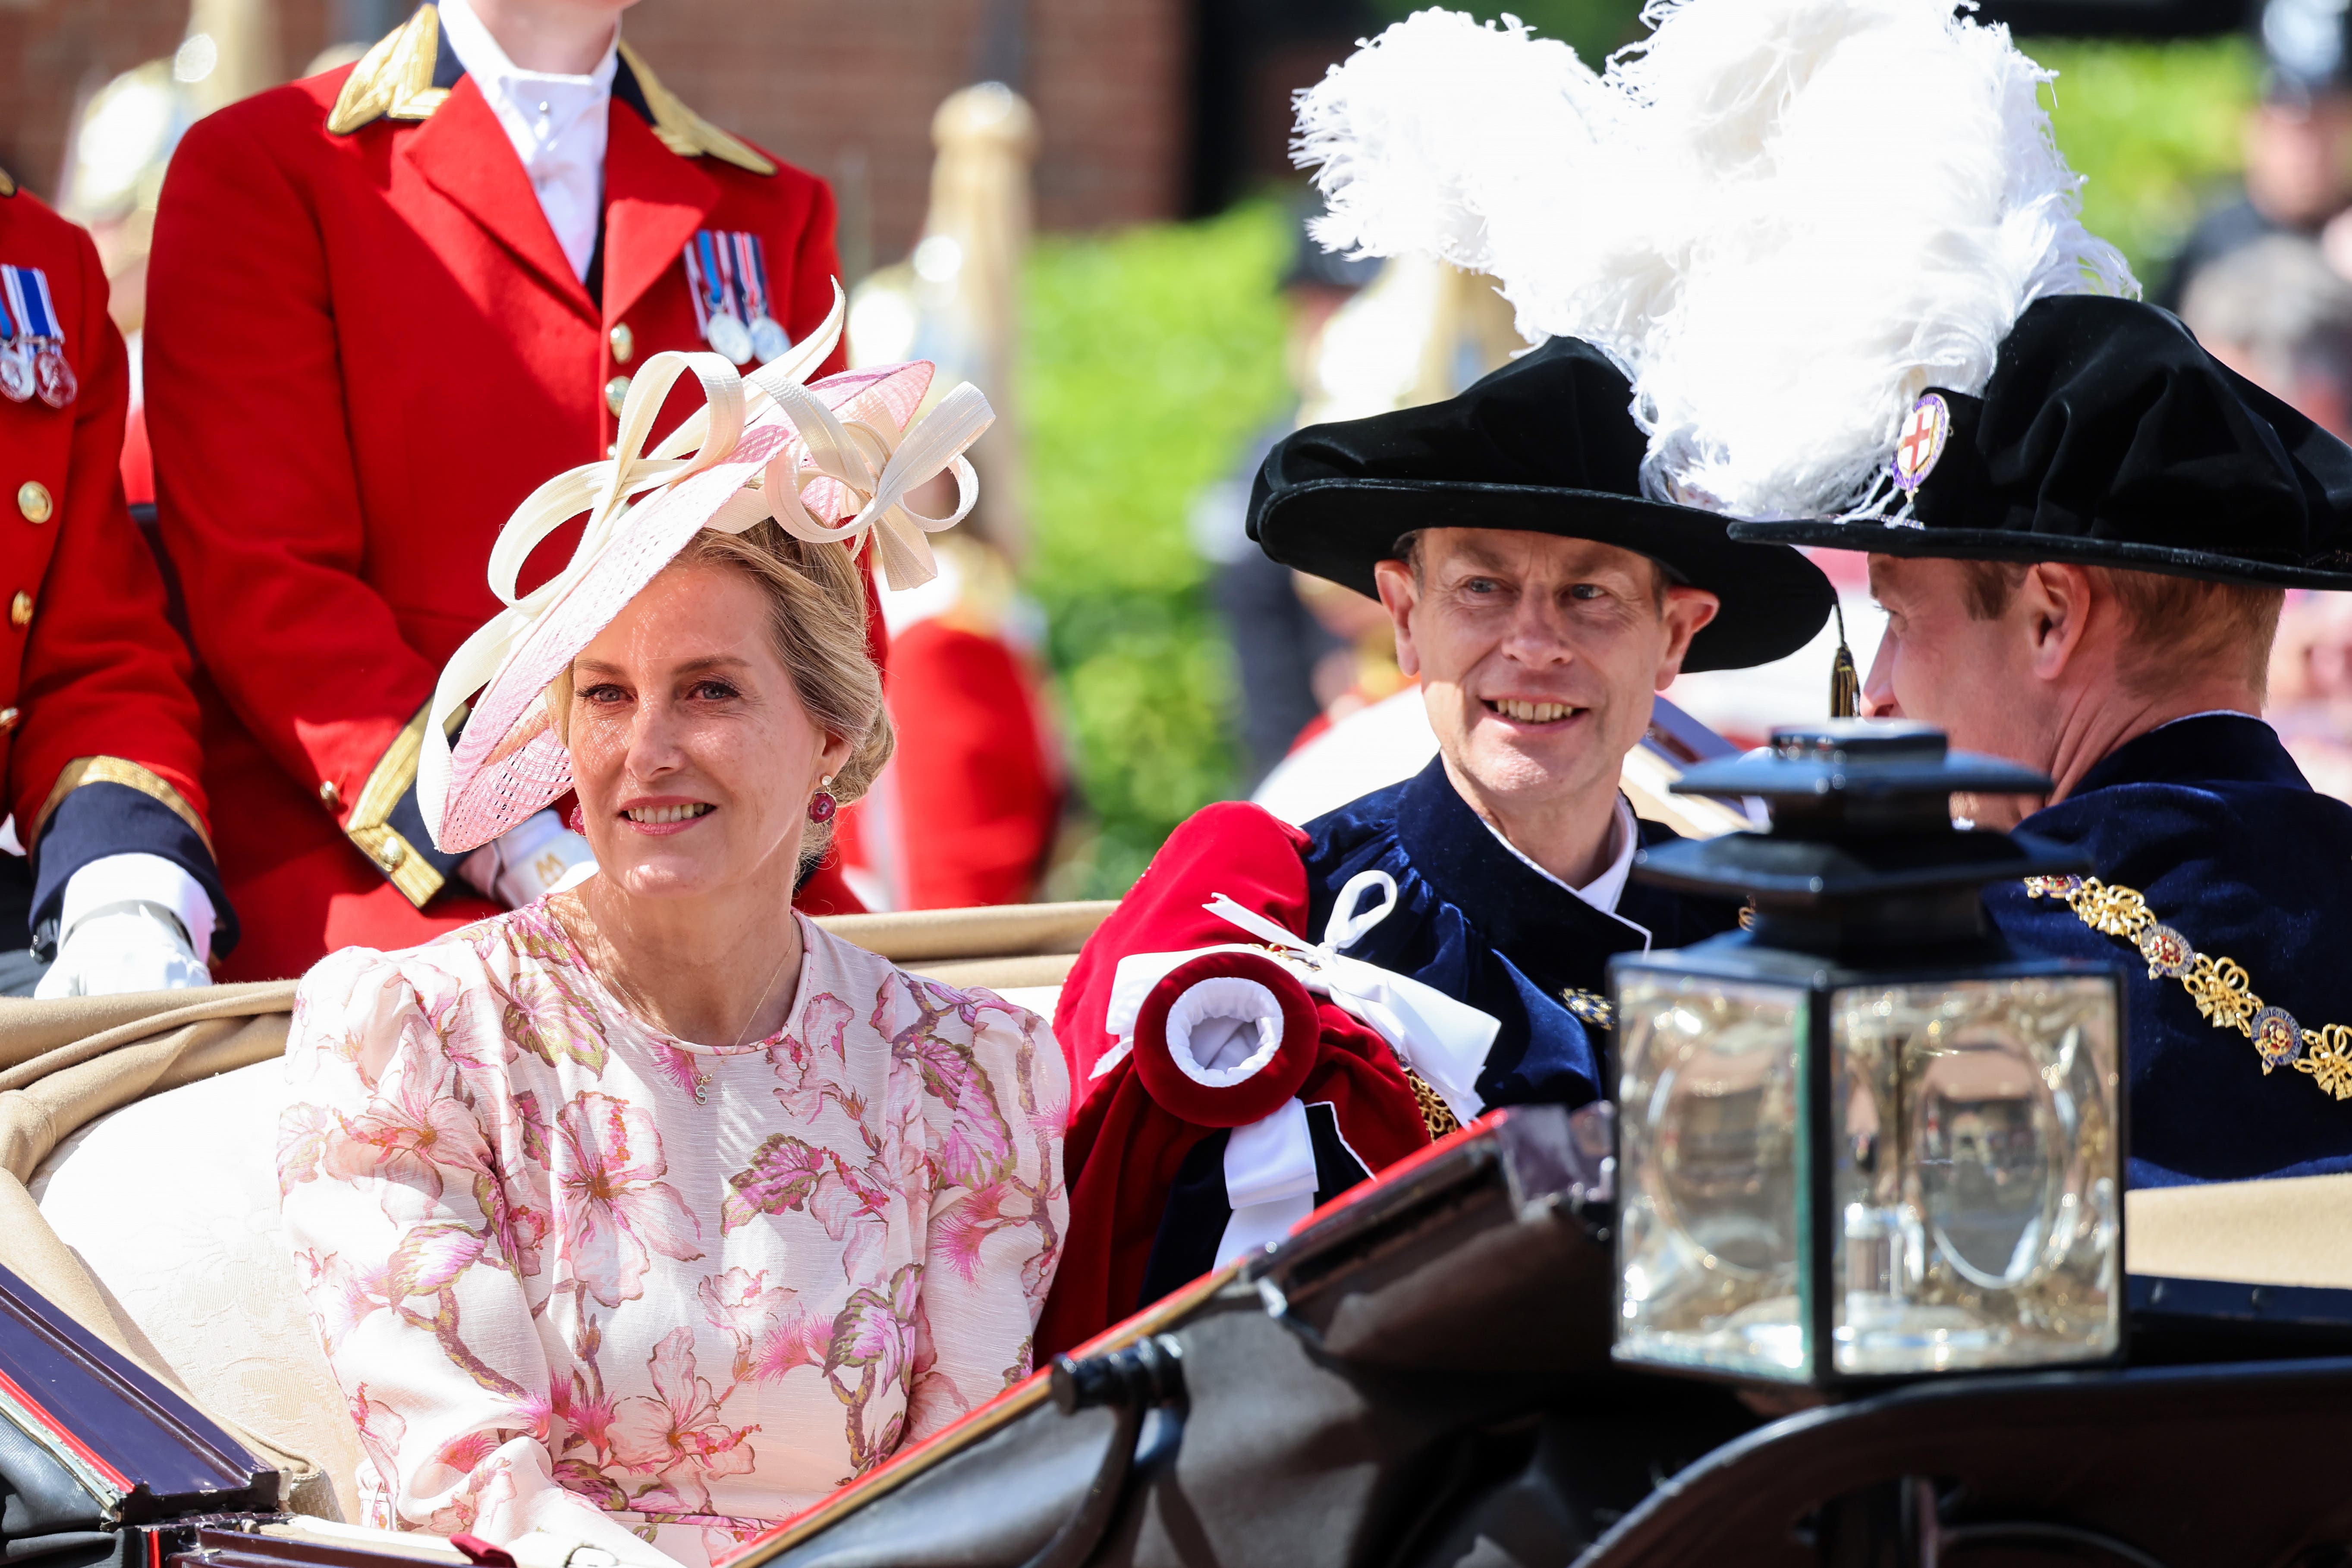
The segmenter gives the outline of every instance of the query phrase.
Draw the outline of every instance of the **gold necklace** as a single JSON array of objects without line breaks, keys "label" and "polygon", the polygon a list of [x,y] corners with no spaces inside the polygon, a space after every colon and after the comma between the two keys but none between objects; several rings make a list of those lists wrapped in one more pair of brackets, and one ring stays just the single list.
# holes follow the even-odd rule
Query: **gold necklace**
[{"label": "gold necklace", "polygon": [[[601,966],[591,961],[600,981],[617,994],[624,1004],[662,1033],[683,1044],[690,1043],[664,1021],[660,1011],[623,979],[610,942],[575,889],[569,895],[579,901],[580,915],[586,921],[593,946],[604,957]],[[796,921],[785,948],[729,1051],[740,1050],[782,971],[789,963],[798,944]],[[698,1071],[694,1098],[702,1102],[707,1080]],[[575,931],[574,943],[585,958],[591,943],[580,942]]]}]

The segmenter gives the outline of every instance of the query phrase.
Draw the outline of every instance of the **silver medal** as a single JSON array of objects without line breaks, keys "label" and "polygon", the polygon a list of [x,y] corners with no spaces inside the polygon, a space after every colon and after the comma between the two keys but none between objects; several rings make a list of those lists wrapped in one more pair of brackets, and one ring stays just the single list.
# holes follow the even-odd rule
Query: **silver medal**
[{"label": "silver medal", "polygon": [[11,342],[0,345],[0,393],[14,402],[23,403],[34,395],[37,386],[37,376],[31,357],[19,343]]},{"label": "silver medal", "polygon": [[42,400],[51,407],[61,409],[68,405],[79,394],[78,379],[59,346],[52,343],[43,347],[36,356],[33,367],[37,389]]},{"label": "silver medal", "polygon": [[738,365],[747,363],[753,354],[753,341],[751,332],[738,318],[730,312],[713,311],[706,327],[706,338],[713,350]]},{"label": "silver medal", "polygon": [[754,354],[763,363],[773,361],[787,353],[793,346],[792,340],[782,328],[771,317],[763,313],[754,319],[750,325],[750,340]]}]

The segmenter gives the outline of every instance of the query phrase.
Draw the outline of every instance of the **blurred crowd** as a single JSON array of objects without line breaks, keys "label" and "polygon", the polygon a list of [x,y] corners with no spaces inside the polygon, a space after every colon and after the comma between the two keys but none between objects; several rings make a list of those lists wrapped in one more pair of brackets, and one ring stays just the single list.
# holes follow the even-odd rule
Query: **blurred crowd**
[{"label": "blurred crowd", "polygon": [[[2343,0],[2268,0],[2259,21],[2265,64],[2263,94],[2244,120],[2242,187],[2208,208],[2184,241],[2153,298],[2179,314],[2206,347],[2235,371],[2340,437],[2352,437],[2352,45]],[[2285,607],[2271,673],[2269,716],[2315,786],[2340,797],[2352,797],[2352,621],[2335,595],[2298,591]]]}]

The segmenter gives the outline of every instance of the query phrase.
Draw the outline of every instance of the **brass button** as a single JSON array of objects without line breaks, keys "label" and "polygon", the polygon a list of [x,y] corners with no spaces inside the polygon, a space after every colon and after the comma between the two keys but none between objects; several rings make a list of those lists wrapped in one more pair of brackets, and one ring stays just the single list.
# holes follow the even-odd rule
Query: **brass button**
[{"label": "brass button", "polygon": [[616,363],[628,363],[634,356],[634,334],[631,328],[625,323],[618,323],[612,327],[608,335],[612,356]]},{"label": "brass button", "polygon": [[12,626],[20,630],[28,626],[34,613],[34,599],[30,594],[19,590],[14,596],[10,605],[9,616]]},{"label": "brass button", "polygon": [[38,480],[28,480],[18,489],[16,499],[21,514],[29,522],[37,525],[46,523],[53,515],[53,500],[50,491]]},{"label": "brass button", "polygon": [[11,731],[20,723],[21,712],[18,708],[12,706],[0,709],[0,733]]},{"label": "brass button", "polygon": [[319,788],[319,796],[324,805],[331,811],[341,810],[341,802],[339,788],[331,779],[321,783]]},{"label": "brass button", "polygon": [[631,379],[625,375],[619,375],[608,382],[604,389],[608,408],[617,417],[622,413],[624,403],[631,384]]},{"label": "brass button", "polygon": [[383,844],[379,852],[380,864],[388,870],[397,868],[405,858],[405,847],[399,838],[387,838]]}]

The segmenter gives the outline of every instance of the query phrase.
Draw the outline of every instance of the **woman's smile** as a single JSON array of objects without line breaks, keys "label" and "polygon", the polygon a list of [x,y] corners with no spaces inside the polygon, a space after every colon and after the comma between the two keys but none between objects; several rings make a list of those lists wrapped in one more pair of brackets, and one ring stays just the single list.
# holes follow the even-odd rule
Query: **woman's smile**
[{"label": "woman's smile", "polygon": [[704,802],[670,798],[640,801],[624,807],[619,815],[639,832],[650,835],[667,836],[685,831],[715,811],[716,805]]}]

